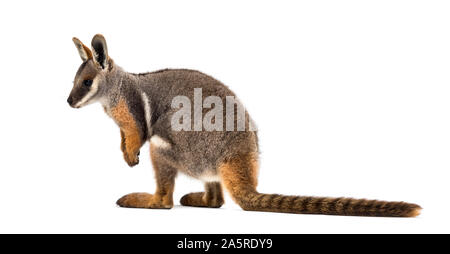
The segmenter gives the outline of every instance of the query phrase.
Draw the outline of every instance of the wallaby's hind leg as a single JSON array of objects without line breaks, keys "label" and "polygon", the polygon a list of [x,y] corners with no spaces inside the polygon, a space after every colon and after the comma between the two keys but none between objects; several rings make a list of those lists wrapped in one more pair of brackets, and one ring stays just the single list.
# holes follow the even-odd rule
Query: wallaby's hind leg
[{"label": "wallaby's hind leg", "polygon": [[173,207],[173,198],[174,184],[175,178],[177,171],[176,169],[166,164],[159,156],[152,147],[150,148],[153,167],[155,172],[155,176],[157,184],[157,189],[155,194],[143,193],[132,193],[124,196],[117,201],[117,204],[122,207],[141,208],[163,208],[168,209]]},{"label": "wallaby's hind leg", "polygon": [[258,163],[257,154],[252,153],[248,154],[242,154],[230,159],[219,166],[219,170],[224,186],[229,192],[232,198],[239,206],[245,210],[253,210],[253,203],[259,202],[262,196],[256,192],[258,168]]},{"label": "wallaby's hind leg", "polygon": [[205,184],[205,192],[190,193],[185,195],[181,198],[180,203],[185,206],[206,207],[214,208],[218,208],[222,206],[224,202],[222,188],[219,182],[210,182]]}]

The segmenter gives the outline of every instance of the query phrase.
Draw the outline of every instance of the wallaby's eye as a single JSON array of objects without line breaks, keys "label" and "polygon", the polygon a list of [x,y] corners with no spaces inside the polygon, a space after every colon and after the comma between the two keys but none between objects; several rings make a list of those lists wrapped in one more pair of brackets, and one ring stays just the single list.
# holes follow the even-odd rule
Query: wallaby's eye
[{"label": "wallaby's eye", "polygon": [[83,85],[87,87],[90,87],[92,85],[93,81],[94,80],[88,79],[87,79],[83,81]]}]

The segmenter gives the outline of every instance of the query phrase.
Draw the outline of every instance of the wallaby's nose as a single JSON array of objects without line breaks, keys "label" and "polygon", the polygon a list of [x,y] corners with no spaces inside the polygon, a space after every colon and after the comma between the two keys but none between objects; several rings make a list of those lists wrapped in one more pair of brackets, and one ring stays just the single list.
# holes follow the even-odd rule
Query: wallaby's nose
[{"label": "wallaby's nose", "polygon": [[67,101],[69,105],[72,105],[73,101],[72,97],[68,97]]}]

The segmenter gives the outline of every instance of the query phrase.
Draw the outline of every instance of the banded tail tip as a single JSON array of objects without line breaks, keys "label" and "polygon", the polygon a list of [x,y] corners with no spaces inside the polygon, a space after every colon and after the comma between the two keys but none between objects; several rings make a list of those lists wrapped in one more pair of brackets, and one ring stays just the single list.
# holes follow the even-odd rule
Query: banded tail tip
[{"label": "banded tail tip", "polygon": [[410,209],[408,209],[408,211],[406,215],[406,217],[416,217],[420,215],[421,213],[422,207],[416,204],[410,204]]}]

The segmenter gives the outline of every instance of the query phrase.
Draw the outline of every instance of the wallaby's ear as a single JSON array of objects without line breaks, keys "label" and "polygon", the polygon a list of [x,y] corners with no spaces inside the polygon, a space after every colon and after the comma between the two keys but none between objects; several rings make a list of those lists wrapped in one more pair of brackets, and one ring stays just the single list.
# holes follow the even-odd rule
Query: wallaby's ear
[{"label": "wallaby's ear", "polygon": [[72,39],[76,47],[83,62],[87,61],[88,59],[92,59],[93,57],[91,50],[81,42],[78,38],[74,37]]},{"label": "wallaby's ear", "polygon": [[94,61],[99,64],[102,68],[102,69],[106,69],[108,66],[108,57],[107,46],[105,38],[100,34],[98,34],[93,37],[91,44],[93,50],[94,56]]}]

